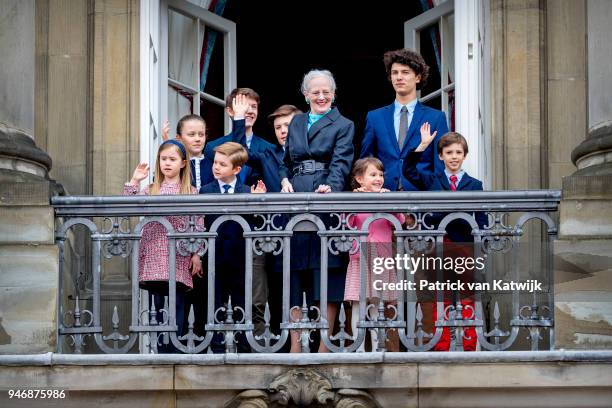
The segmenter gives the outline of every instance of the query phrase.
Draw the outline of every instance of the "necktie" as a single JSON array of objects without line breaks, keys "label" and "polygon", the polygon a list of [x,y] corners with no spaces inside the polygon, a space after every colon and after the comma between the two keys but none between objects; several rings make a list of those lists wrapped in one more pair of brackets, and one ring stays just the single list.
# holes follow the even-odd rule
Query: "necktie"
[{"label": "necktie", "polygon": [[458,177],[454,174],[449,177],[450,181],[450,189],[451,191],[455,191],[457,190],[457,186],[456,181],[457,183]]},{"label": "necktie", "polygon": [[222,187],[224,191],[223,190],[223,194],[228,194],[231,187],[232,186],[228,184],[224,184]]},{"label": "necktie", "polygon": [[398,141],[400,152],[402,149],[407,135],[408,127],[408,111],[405,105],[401,107],[400,114],[399,128]]}]

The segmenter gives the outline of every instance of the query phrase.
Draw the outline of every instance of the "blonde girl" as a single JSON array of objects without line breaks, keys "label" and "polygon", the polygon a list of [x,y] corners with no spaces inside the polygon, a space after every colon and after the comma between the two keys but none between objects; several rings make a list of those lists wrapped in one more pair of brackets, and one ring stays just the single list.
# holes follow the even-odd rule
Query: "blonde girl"
[{"label": "blonde girl", "polygon": [[[158,195],[197,194],[196,190],[191,184],[190,168],[186,151],[182,143],[175,140],[168,140],[160,145],[157,155],[154,178],[154,182],[139,190],[141,181],[147,178],[149,173],[149,165],[141,162],[136,168],[130,181],[124,185],[123,195]],[[169,261],[167,231],[160,223],[150,222],[143,228],[139,251],[139,269],[138,274],[140,287],[149,291],[153,298],[157,310],[164,308],[164,297],[168,295]],[[184,315],[184,304],[185,292],[193,288],[192,275],[202,276],[202,268],[200,256],[196,253],[186,257],[176,252],[176,320],[178,327],[178,335],[182,334]],[[185,229],[188,224],[187,216],[170,216],[166,217],[175,230]]]}]

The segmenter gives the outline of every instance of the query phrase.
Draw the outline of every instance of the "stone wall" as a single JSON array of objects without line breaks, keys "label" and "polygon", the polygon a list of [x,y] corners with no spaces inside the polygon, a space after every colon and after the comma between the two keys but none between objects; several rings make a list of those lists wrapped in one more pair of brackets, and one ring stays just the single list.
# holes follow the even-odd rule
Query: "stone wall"
[{"label": "stone wall", "polygon": [[556,242],[555,251],[558,261],[557,289],[556,293],[558,338],[557,347],[590,349],[601,348],[612,348],[612,192],[612,105],[611,101],[612,83],[609,73],[612,51],[610,20],[612,16],[612,3],[605,0],[587,0],[584,16],[587,37],[585,42],[587,62],[585,66],[588,73],[588,91],[585,98],[587,103],[570,105],[584,105],[588,110],[588,129],[583,134],[580,143],[575,143],[571,157],[578,170],[563,179],[563,199],[560,205],[560,239]]},{"label": "stone wall", "polygon": [[51,166],[51,159],[46,153],[37,148],[33,140],[34,120],[35,1],[14,1],[4,0],[0,8],[0,48],[2,52],[2,62],[0,70],[0,313],[0,353],[25,353],[54,351],[56,342],[58,262],[58,253],[54,237],[54,213],[48,199],[56,187],[46,176]]},{"label": "stone wall", "polygon": [[[261,407],[297,406],[296,402],[303,402],[301,406],[382,408],[503,406],[512,407],[608,406],[612,398],[612,354],[608,352],[575,353],[567,352],[491,352],[487,353],[422,353],[416,354],[378,353],[355,355],[284,355],[106,356],[24,356],[18,359],[0,358],[0,404],[4,407],[23,406],[23,400],[9,399],[5,388],[22,389],[57,389],[65,391],[65,400],[44,401],[48,406],[79,407],[94,403],[117,407]],[[313,401],[328,401],[318,406]],[[288,404],[279,404],[284,397]]]}]

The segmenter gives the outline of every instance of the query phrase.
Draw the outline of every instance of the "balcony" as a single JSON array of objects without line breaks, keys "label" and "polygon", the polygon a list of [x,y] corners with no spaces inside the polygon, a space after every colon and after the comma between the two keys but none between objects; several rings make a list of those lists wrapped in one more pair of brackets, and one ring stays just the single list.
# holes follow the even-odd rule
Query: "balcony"
[{"label": "balcony", "polygon": [[[292,330],[299,334],[301,351],[308,354],[313,333],[334,353],[352,353],[365,341],[367,330],[377,339],[386,339],[391,331],[397,332],[403,352],[433,351],[445,328],[451,332],[450,351],[462,351],[466,330],[472,328],[477,336],[477,350],[485,351],[554,349],[554,316],[552,246],[557,230],[554,217],[561,196],[557,191],[515,191],[511,192],[350,194],[284,194],[213,196],[89,197],[55,197],[52,202],[57,218],[56,238],[60,249],[60,291],[61,307],[58,314],[59,352],[83,354],[86,337],[90,339],[87,353],[155,353],[159,345],[172,344],[177,352],[192,354],[207,352],[215,335],[222,336],[225,352],[237,352],[237,333],[243,333],[251,352],[274,353],[285,348]],[[360,297],[357,331],[352,334],[344,303],[340,306],[335,332],[331,330],[327,314],[327,265],[330,254],[355,252],[356,245],[367,246],[368,224],[377,219],[386,219],[393,224],[394,256],[404,259],[421,254],[443,255],[446,226],[457,219],[469,224],[474,241],[472,245],[474,257],[482,256],[487,265],[473,278],[489,290],[475,290],[467,306],[455,296],[454,301],[442,300],[442,290],[432,292],[435,297],[429,306],[418,300],[418,290],[397,290],[397,300],[390,305],[380,301],[369,304],[364,295]],[[203,333],[196,334],[193,308],[189,311],[185,333],[177,333],[176,289],[174,255],[189,248],[202,254],[207,264],[208,289]],[[245,246],[244,304],[223,299],[223,307],[215,307],[215,245],[218,227],[227,222],[236,222],[242,227]],[[147,294],[138,287],[138,250],[143,228],[151,222],[161,223],[167,231],[170,275],[169,294],[163,309],[157,310]],[[320,303],[308,304],[304,295],[302,304],[290,304],[291,235],[307,231],[317,232],[321,250]],[[283,298],[278,311],[266,304],[262,332],[255,333],[253,302],[253,257],[265,255],[282,258],[282,293],[269,295]],[[112,305],[112,316],[104,321],[101,311],[103,263],[113,257],[130,259],[131,297],[128,314],[118,305]],[[85,272],[66,271],[65,247],[76,226],[84,227],[90,241],[91,267]],[[492,286],[490,282],[519,283],[531,280],[541,283],[539,290],[528,291],[526,287]],[[373,213],[361,230],[352,227],[347,220],[355,213]],[[424,307],[435,308],[437,318],[428,331],[424,326]],[[396,270],[398,282],[414,281],[418,275],[401,268]],[[185,227],[176,231],[167,220],[167,216],[185,216]],[[402,226],[395,217],[395,213],[407,214],[412,223]],[[198,220],[216,217],[215,222],[204,227]],[[385,341],[379,341],[374,351],[386,352]],[[487,214],[486,222],[478,223],[473,214]],[[365,278],[367,261],[363,257],[361,276]],[[365,294],[367,279],[361,279],[361,294]],[[519,341],[520,333],[528,334],[528,342]],[[440,221],[431,226],[428,220],[436,216]],[[272,326],[272,316],[278,316],[280,323]],[[439,269],[427,272],[442,277]],[[120,315],[129,317],[129,322],[121,321]],[[316,353],[305,357],[317,359]]]}]

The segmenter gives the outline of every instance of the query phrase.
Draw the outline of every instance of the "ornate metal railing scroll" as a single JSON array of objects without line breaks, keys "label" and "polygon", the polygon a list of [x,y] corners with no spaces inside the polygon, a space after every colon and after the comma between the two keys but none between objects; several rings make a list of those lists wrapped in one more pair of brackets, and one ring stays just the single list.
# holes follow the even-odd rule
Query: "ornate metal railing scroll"
[{"label": "ornate metal railing scroll", "polygon": [[[311,352],[316,337],[333,353],[347,353],[361,350],[369,337],[376,339],[371,351],[389,351],[388,338],[392,331],[397,331],[401,350],[412,352],[434,350],[446,333],[450,333],[450,350],[463,351],[465,342],[475,335],[478,350],[538,349],[554,347],[554,327],[552,281],[552,243],[557,231],[553,213],[559,208],[560,192],[551,190],[494,192],[399,192],[395,193],[267,194],[124,197],[54,197],[52,201],[57,219],[56,239],[60,252],[60,280],[65,276],[64,246],[72,228],[86,229],[91,241],[91,262],[88,283],[89,299],[83,300],[78,289],[59,281],[61,303],[69,307],[58,309],[58,334],[61,339],[60,352],[84,353],[94,348],[101,353],[158,352],[162,347],[183,353],[219,352],[214,346],[220,339],[221,351],[232,353],[244,349],[262,353],[288,351],[291,332],[296,332],[302,353]],[[541,268],[548,289],[528,296],[521,290],[496,291],[474,290],[469,302],[463,302],[456,292],[450,300],[437,290],[431,302],[424,301],[416,290],[399,290],[394,301],[384,301],[378,289],[373,288],[371,299],[366,298],[369,272],[367,252],[369,228],[378,220],[386,220],[391,227],[393,255],[401,260],[429,256],[442,257],[449,224],[460,221],[470,226],[473,256],[482,256],[487,267],[474,273],[474,282],[485,282],[498,274],[519,282],[526,279],[521,250],[527,235],[527,224],[542,232],[535,235],[541,254]],[[168,237],[169,290],[163,307],[156,307],[148,292],[140,289],[138,279],[140,245],[144,229],[153,223],[161,224]],[[215,249],[219,228],[227,222],[238,223],[244,239],[245,262],[243,270],[237,271],[244,279],[244,302],[235,298],[215,299],[216,265]],[[293,234],[310,230],[321,248],[320,301],[313,303],[303,294],[301,304],[291,304],[291,260],[297,249],[291,247]],[[351,329],[349,303],[339,303],[337,321],[330,323],[328,313],[328,261],[330,256],[356,254],[359,250],[361,286],[359,290],[358,315],[355,332]],[[198,317],[192,309],[183,311],[186,317],[183,332],[178,334],[177,309],[176,255],[189,255],[194,252],[202,256],[207,282],[204,317]],[[104,260],[118,257],[130,259],[131,297],[129,325],[119,320],[125,306],[115,305],[110,322],[102,321],[101,310]],[[254,312],[253,297],[254,272],[254,261],[256,257],[275,258],[282,267],[282,273],[267,275],[271,279],[282,280],[278,290],[270,293],[260,322]],[[417,284],[418,275],[409,267],[395,270],[396,284]],[[369,214],[359,230],[350,223],[351,216]],[[437,266],[426,275],[444,281],[444,272]],[[168,217],[178,217],[184,220],[177,228]]]}]

